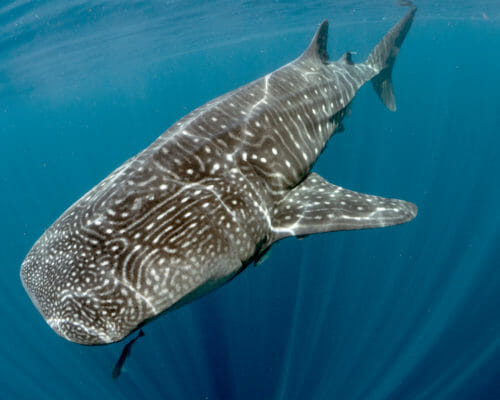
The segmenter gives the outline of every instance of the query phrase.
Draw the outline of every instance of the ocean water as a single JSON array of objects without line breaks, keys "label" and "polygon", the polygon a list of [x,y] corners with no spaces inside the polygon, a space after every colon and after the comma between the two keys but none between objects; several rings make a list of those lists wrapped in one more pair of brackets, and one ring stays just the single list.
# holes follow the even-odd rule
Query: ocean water
[{"label": "ocean water", "polygon": [[144,148],[180,117],[205,102],[277,68],[301,55],[322,19],[330,20],[329,53],[334,60],[348,50],[356,51],[355,61],[360,61],[406,11],[393,1],[100,1],[54,1],[1,0],[0,5],[0,215],[0,304],[2,328],[0,334],[0,399],[410,399],[500,399],[500,160],[498,153],[500,146],[500,3],[496,1],[418,1],[418,14],[398,57],[393,75],[398,112],[387,112],[368,84],[359,91],[342,134],[335,135],[313,169],[333,183],[358,191],[409,200],[419,205],[419,214],[413,222],[391,228],[312,235],[301,241],[291,238],[276,244],[264,264],[249,268],[229,284],[190,305],[162,316],[145,327],[146,336],[136,343],[120,377],[114,381],[110,374],[124,343],[89,348],[66,341],[50,330],[23,290],[18,274],[22,260],[38,237],[72,203],[124,161]]}]

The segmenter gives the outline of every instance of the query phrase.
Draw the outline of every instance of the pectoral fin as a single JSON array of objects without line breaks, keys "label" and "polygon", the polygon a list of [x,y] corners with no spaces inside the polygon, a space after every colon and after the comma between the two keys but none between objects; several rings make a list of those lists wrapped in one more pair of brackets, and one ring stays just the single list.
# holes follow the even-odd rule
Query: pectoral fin
[{"label": "pectoral fin", "polygon": [[290,236],[302,236],[317,233],[342,230],[349,230],[382,227],[399,224],[412,220],[417,215],[417,208],[414,204],[401,200],[386,198],[354,192],[329,183],[316,173],[311,173],[299,185],[294,188],[278,203],[273,211],[272,221],[273,237],[274,241]]}]

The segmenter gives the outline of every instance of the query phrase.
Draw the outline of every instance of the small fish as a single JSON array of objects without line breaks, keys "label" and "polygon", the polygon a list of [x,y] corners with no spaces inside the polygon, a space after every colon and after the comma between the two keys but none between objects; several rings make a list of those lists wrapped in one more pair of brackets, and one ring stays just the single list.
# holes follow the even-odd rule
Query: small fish
[{"label": "small fish", "polygon": [[131,352],[132,345],[136,342],[139,337],[145,336],[145,335],[142,329],[141,329],[136,337],[128,342],[124,347],[120,356],[112,371],[112,377],[115,379],[119,377],[126,359],[130,356]]}]

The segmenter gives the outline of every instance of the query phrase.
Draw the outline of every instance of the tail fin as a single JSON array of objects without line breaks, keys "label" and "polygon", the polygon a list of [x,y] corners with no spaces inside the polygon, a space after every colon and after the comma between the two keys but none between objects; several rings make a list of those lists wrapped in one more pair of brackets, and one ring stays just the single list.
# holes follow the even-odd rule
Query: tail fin
[{"label": "tail fin", "polygon": [[365,63],[374,70],[376,74],[371,80],[374,88],[377,94],[387,108],[391,111],[395,111],[396,107],[392,82],[392,72],[395,60],[401,46],[411,26],[416,11],[416,7],[412,6],[411,10],[385,35],[372,51]]}]

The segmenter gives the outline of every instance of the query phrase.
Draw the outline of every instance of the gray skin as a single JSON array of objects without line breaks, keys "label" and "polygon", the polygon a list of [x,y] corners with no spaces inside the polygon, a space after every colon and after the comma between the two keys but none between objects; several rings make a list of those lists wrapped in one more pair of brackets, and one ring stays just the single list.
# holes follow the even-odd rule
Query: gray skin
[{"label": "gray skin", "polygon": [[341,121],[358,89],[370,79],[378,95],[390,110],[395,109],[391,78],[395,58],[412,22],[416,9],[412,8],[405,17],[389,31],[363,63],[354,64],[349,53],[336,62],[329,62],[326,48],[328,25],[326,21],[321,24],[309,47],[298,59],[259,79],[213,100],[190,113],[172,126],[146,149],[123,164],[63,213],[33,246],[21,267],[21,279],[28,294],[49,325],[61,336],[73,342],[90,345],[119,341],[146,322],[165,311],[184,304],[224,284],[250,263],[256,261],[275,242],[288,236],[302,236],[320,232],[381,227],[407,222],[416,216],[416,206],[408,202],[353,192],[331,184],[310,170],[333,133],[342,129]]}]

